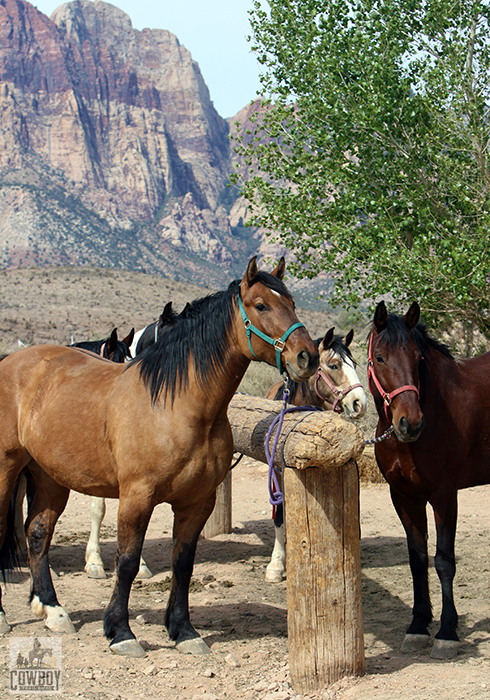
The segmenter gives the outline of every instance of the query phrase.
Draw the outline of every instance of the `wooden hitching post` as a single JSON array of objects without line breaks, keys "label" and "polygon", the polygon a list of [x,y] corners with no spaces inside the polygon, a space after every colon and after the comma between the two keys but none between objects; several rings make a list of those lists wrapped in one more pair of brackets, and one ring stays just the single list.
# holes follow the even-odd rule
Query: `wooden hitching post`
[{"label": "wooden hitching post", "polygon": [[[289,660],[293,688],[300,693],[314,692],[346,676],[363,674],[365,669],[361,589],[359,503],[359,480],[355,461],[364,451],[364,441],[361,431],[333,412],[312,412],[308,414],[290,413],[285,416],[281,440],[273,462],[278,468],[287,465],[284,471],[286,538]],[[264,442],[265,434],[280,409],[278,402],[235,394],[228,411],[236,450],[260,461],[265,461]]]},{"label": "wooden hitching post", "polygon": [[365,673],[359,535],[359,503],[357,467],[353,459],[344,465],[334,469],[309,468],[304,470],[286,469],[284,476],[286,539],[289,661],[292,683],[295,690],[304,693],[315,691],[346,676],[353,675],[358,676]]},{"label": "wooden hitching post", "polygon": [[211,515],[208,519],[202,531],[202,537],[208,539],[216,536],[220,534],[228,534],[232,532],[232,472],[229,472],[222,483],[218,487],[216,495],[216,502],[215,507]]}]

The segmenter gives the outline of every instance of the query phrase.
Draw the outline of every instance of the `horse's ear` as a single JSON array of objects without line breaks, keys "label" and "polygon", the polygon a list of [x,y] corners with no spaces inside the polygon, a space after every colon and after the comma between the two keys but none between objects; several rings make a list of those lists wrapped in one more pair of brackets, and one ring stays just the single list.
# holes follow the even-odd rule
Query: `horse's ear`
[{"label": "horse's ear", "polygon": [[135,331],[134,327],[133,327],[130,332],[122,341],[123,343],[127,345],[128,349],[131,346],[134,338]]},{"label": "horse's ear", "polygon": [[410,332],[417,324],[419,320],[420,316],[420,308],[418,302],[414,301],[407,312],[404,317],[404,323]]},{"label": "horse's ear", "polygon": [[385,303],[382,301],[378,303],[376,308],[373,321],[377,331],[380,332],[386,328],[388,315]]},{"label": "horse's ear", "polygon": [[282,255],[277,265],[271,274],[281,280],[283,280],[285,272],[286,266],[285,259]]},{"label": "horse's ear", "polygon": [[345,338],[345,346],[348,347],[351,343],[353,339],[354,333],[354,329],[351,329]]},{"label": "horse's ear", "polygon": [[166,325],[171,321],[173,316],[172,305],[172,301],[169,301],[165,306],[161,315],[159,319],[159,327],[162,327]]},{"label": "horse's ear", "polygon": [[117,328],[114,328],[107,342],[107,349],[109,353],[113,353],[116,350],[118,338],[117,333]]},{"label": "horse's ear", "polygon": [[329,348],[333,340],[335,327],[331,327],[326,333],[324,337],[322,342],[323,344],[323,349],[325,350]]},{"label": "horse's ear", "polygon": [[191,306],[190,302],[186,302],[186,304],[183,310],[180,315],[181,315],[181,317],[185,318],[187,313]]},{"label": "horse's ear", "polygon": [[257,256],[255,256],[249,261],[246,273],[246,275],[245,275],[248,283],[250,284],[254,278],[255,278],[258,273],[257,258]]}]

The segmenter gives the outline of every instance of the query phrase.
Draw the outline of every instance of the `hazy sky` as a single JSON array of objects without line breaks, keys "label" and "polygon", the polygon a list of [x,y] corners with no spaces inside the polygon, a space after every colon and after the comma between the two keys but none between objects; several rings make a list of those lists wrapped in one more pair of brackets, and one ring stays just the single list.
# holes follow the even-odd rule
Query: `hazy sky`
[{"label": "hazy sky", "polygon": [[[233,116],[254,97],[259,86],[258,75],[259,69],[246,38],[250,32],[248,10],[252,5],[252,0],[119,0],[109,3],[118,7],[129,15],[135,29],[152,28],[166,29],[174,33],[198,63],[217,111],[224,118]],[[48,16],[63,3],[56,0],[34,0],[33,5]]]}]

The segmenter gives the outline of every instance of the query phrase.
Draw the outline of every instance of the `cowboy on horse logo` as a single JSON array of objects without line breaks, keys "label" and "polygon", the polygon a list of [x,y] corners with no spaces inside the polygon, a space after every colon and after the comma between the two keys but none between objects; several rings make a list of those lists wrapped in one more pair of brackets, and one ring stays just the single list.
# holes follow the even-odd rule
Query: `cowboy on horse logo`
[{"label": "cowboy on horse logo", "polygon": [[33,638],[11,638],[10,643],[10,693],[47,692],[52,693],[61,691],[61,639],[53,637],[37,637]]}]

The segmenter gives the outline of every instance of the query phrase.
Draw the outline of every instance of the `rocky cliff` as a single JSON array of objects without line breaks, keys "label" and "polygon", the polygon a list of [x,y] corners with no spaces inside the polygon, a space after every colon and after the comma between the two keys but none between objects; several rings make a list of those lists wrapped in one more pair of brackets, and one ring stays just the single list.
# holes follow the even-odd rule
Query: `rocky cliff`
[{"label": "rocky cliff", "polygon": [[203,274],[211,283],[234,275],[249,255],[257,250],[260,242],[242,225],[233,193],[227,186],[231,165],[228,125],[215,111],[199,67],[174,35],[162,29],[134,30],[129,17],[115,6],[99,1],[79,0],[61,5],[49,19],[24,0],[0,0],[0,268],[22,265],[64,264],[109,266],[154,272],[197,282]]}]

